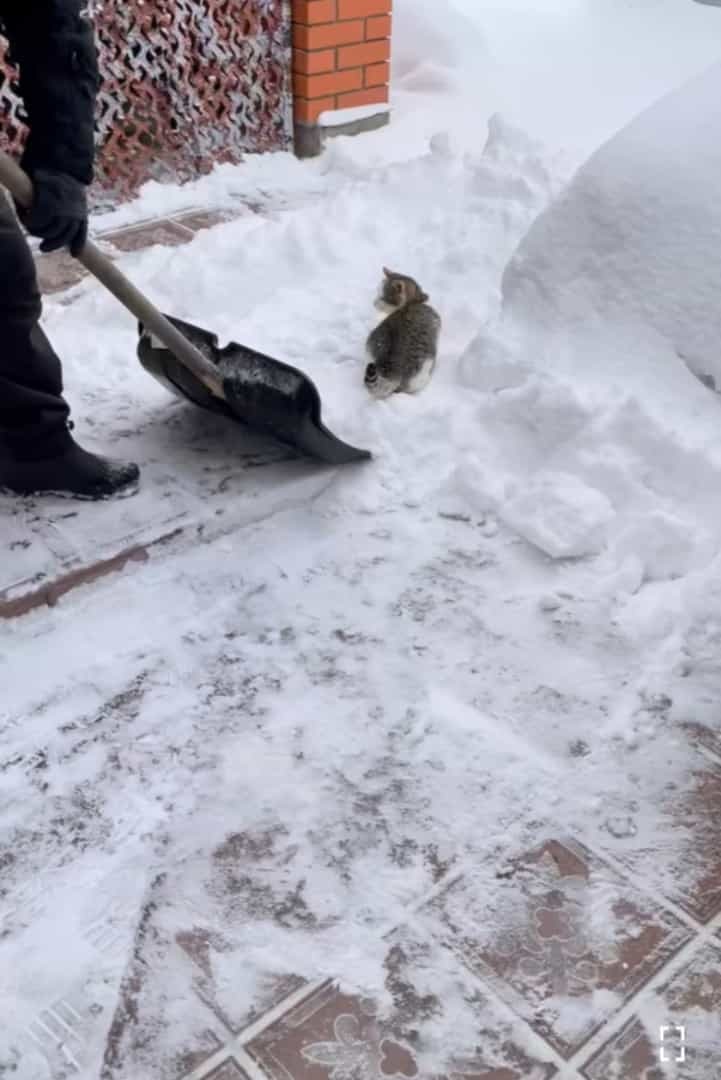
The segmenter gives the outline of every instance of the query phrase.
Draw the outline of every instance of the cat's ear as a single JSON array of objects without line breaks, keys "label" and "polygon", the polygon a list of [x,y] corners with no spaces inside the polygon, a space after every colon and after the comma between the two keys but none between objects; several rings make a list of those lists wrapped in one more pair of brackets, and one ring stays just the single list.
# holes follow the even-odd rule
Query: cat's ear
[{"label": "cat's ear", "polygon": [[429,299],[429,295],[419,288],[418,301],[421,303],[427,302]]},{"label": "cat's ear", "polygon": [[384,266],[383,268],[383,272],[386,278],[391,279],[395,278],[399,276]]}]

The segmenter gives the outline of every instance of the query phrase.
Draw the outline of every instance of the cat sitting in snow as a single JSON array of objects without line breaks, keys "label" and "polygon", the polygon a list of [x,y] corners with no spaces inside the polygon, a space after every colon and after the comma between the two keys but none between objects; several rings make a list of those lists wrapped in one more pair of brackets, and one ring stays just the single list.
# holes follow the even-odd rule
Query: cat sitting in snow
[{"label": "cat sitting in snow", "polygon": [[377,399],[385,398],[396,392],[417,393],[427,385],[435,368],[441,324],[441,317],[427,302],[429,298],[414,279],[383,268],[384,277],[375,307],[387,315],[370,334],[366,346],[369,362],[366,368],[364,382],[370,394]]}]

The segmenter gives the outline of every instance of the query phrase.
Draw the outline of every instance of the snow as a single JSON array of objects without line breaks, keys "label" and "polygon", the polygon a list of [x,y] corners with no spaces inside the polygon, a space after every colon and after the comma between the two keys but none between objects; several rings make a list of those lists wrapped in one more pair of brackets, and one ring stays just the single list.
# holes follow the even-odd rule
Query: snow
[{"label": "snow", "polygon": [[[716,184],[721,113],[716,105],[721,87],[721,66],[717,65],[647,111],[589,158],[560,197],[534,223],[503,272],[501,315],[482,330],[460,362],[463,384],[496,392],[482,404],[483,427],[496,435],[483,463],[494,491],[499,514],[513,527],[553,557],[588,553],[585,538],[603,552],[612,573],[634,566],[638,581],[672,581],[711,565],[718,552],[719,500],[718,399],[696,378],[721,380],[717,345],[721,331],[715,298],[719,291],[717,252],[721,238]],[[506,487],[498,499],[499,475]]]},{"label": "snow", "polygon": [[[191,207],[248,208],[237,219],[201,233],[187,247],[128,253],[120,264],[161,308],[304,369],[320,388],[326,423],[344,439],[374,451],[372,464],[305,479],[301,498],[262,492],[262,468],[224,488],[235,529],[201,539],[1,629],[3,849],[0,1067],[15,1062],[17,1080],[47,1080],[55,1074],[29,1030],[57,1000],[98,1005],[85,1035],[80,1076],[95,1076],[138,926],[154,917],[140,1011],[157,1025],[136,1044],[122,1043],[131,1075],[178,1076],[172,1063],[198,1021],[188,971],[168,945],[193,922],[214,946],[208,972],[227,1013],[248,1016],[271,977],[343,978],[350,989],[387,1003],[385,935],[400,925],[412,931],[418,901],[436,894],[438,864],[466,872],[480,896],[487,933],[502,933],[509,911],[491,904],[508,858],[548,835],[571,833],[606,853],[653,852],[641,875],[649,892],[676,887],[676,868],[700,878],[702,869],[662,809],[668,785],[685,786],[699,759],[673,728],[691,717],[717,730],[721,526],[719,400],[695,375],[718,374],[720,68],[698,73],[721,52],[714,12],[670,2],[478,5],[397,2],[393,125],[359,140],[335,139],[316,163],[281,155],[253,159],[177,190],[148,184],[140,200],[98,220],[101,229]],[[46,325],[62,356],[80,439],[101,446],[139,446],[149,473],[172,472],[170,429],[184,431],[177,408],[134,361],[135,326],[112,299],[88,282],[46,305]],[[438,369],[424,394],[376,403],[363,390],[364,346],[383,263],[416,276],[444,318]],[[471,1053],[478,1033],[471,977],[447,970],[435,938],[414,964],[420,987],[442,980],[445,1011],[434,1018],[427,1053],[439,1069],[448,1050]],[[623,891],[617,879],[591,926],[600,948],[613,948]],[[182,457],[188,477],[168,477],[167,492],[192,488],[201,510],[209,454]],[[587,1007],[561,993],[546,1003],[567,1034],[591,1026]],[[688,75],[696,77],[596,150],[600,141]],[[616,1009],[614,995],[602,994],[588,1008]],[[595,150],[568,185],[568,166]]]},{"label": "snow", "polygon": [[440,0],[434,4],[421,0],[414,5],[402,0],[395,12],[394,65],[397,109],[403,105],[408,91],[430,90],[416,123],[433,127],[439,120],[438,90],[450,86],[461,89],[452,123],[476,133],[490,115],[500,111],[509,122],[533,133],[551,147],[562,148],[575,166],[638,113],[719,58],[718,12],[689,0]]},{"label": "snow", "polygon": [[614,517],[613,505],[603,494],[571,474],[552,472],[544,474],[540,472],[518,492],[511,491],[499,508],[503,520],[512,529],[553,558],[570,558],[599,553],[604,547],[605,527]]},{"label": "snow", "polygon": [[120,205],[114,210],[99,214],[93,220],[94,232],[100,237],[108,231],[137,224],[155,217],[166,216],[199,209],[228,210],[234,213],[243,212],[252,220],[255,215],[276,213],[280,210],[304,204],[306,200],[326,193],[326,182],[317,169],[307,169],[290,154],[248,156],[241,169],[228,164],[216,166],[212,173],[178,187],[151,181],[143,185],[139,198]]},{"label": "snow", "polygon": [[375,104],[350,108],[323,111],[318,118],[318,124],[324,128],[329,128],[346,125],[388,114],[390,110],[388,106]]},{"label": "snow", "polygon": [[[578,324],[605,321],[624,324],[625,332],[638,336],[655,331],[697,374],[721,380],[717,343],[721,332],[721,318],[714,303],[720,284],[717,254],[721,237],[721,217],[715,180],[721,168],[717,137],[721,122],[721,105],[716,104],[721,86],[721,65],[715,65],[680,92],[650,108],[599,151],[579,171],[558,205],[538,219],[504,276],[504,294],[508,308],[518,307],[536,321]],[[613,374],[628,382],[628,365]]]}]

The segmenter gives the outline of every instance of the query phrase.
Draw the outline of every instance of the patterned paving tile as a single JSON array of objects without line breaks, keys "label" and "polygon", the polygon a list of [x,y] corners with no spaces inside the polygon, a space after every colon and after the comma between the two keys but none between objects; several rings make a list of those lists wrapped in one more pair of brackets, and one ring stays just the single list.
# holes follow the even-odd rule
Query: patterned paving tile
[{"label": "patterned paving tile", "polygon": [[[158,1080],[176,1080],[206,1061],[224,1045],[226,1034],[211,1011],[198,999],[173,995],[171,1000],[158,999],[152,975],[137,956],[121,987],[119,999],[108,1033],[104,1052],[102,1076],[106,1080],[133,1080],[147,1072],[147,1052],[149,1045],[162,1048],[163,1071]],[[175,1034],[171,1040],[165,1032],[171,1029]],[[177,1031],[182,1031],[182,1041],[177,1038]],[[173,1023],[168,1019],[173,1014]]]},{"label": "patterned paving tile", "polygon": [[[373,1001],[348,995],[330,983],[317,991],[309,998],[269,1027],[247,1046],[248,1053],[271,1080],[401,1080],[417,1078],[427,1080],[548,1080],[556,1071],[552,1064],[536,1061],[509,1040],[485,1058],[483,1051],[461,1058],[439,1072],[425,1066],[412,1037],[398,1035],[392,1021],[382,1019]],[[478,1012],[479,1026],[482,1022],[482,1013]]]},{"label": "patterned paving tile", "polygon": [[[227,929],[222,900],[216,902],[212,865],[191,853],[175,852],[168,856],[150,889],[134,943],[132,959],[122,983],[118,1005],[110,1027],[105,1056],[104,1080],[134,1080],[147,1073],[145,1049],[152,1040],[155,1055],[168,1064],[160,1080],[177,1080],[213,1059],[237,1032],[273,1008],[290,992],[304,983],[302,979],[273,975],[249,981],[242,942]],[[177,1046],[177,1031],[184,1032],[183,1046]],[[232,1064],[227,1064],[228,1077],[235,1077]],[[167,981],[172,971],[172,985]]]},{"label": "patterned paving tile", "polygon": [[685,728],[697,743],[721,759],[721,730],[718,731],[705,724],[695,722],[684,724]]},{"label": "patterned paving tile", "polygon": [[78,440],[92,450],[114,447],[118,455],[140,463],[141,487],[135,498],[93,505],[92,511],[62,499],[19,499],[0,497],[4,526],[0,541],[0,618],[14,618],[38,606],[55,603],[61,595],[83,583],[127,565],[129,569],[146,558],[148,550],[179,536],[179,543],[201,534],[208,540],[314,495],[326,481],[323,472],[303,460],[291,461],[287,449],[193,407],[179,404],[148,378],[145,402],[132,398],[122,403],[112,423],[99,430],[83,415],[82,402],[74,402]]},{"label": "patterned paving tile", "polygon": [[87,276],[87,272],[82,265],[67,252],[59,251],[48,254],[37,254],[36,259],[36,268],[42,294],[47,295],[65,290],[76,284]]},{"label": "patterned paving tile", "polygon": [[192,1048],[175,1056],[172,1067],[173,1071],[179,1076],[183,1076],[200,1066],[224,1045],[216,1032],[208,1030],[202,1032],[200,1041],[193,1044]]},{"label": "patterned paving tile", "polygon": [[[185,220],[153,222],[106,234],[102,239],[119,251],[132,251],[156,244],[178,246],[192,239],[191,233],[216,223],[201,224],[202,216],[198,215],[198,222],[191,216],[186,224]],[[67,252],[62,251],[36,256],[36,268],[42,294],[48,296],[65,291],[89,276],[84,267]]]},{"label": "patterned paving tile", "polygon": [[641,893],[594,854],[576,843],[551,840],[512,862],[502,878],[462,879],[430,904],[421,917],[428,922],[430,932],[440,936],[475,974],[488,981],[563,1057],[570,1057],[688,940],[692,933],[677,919]]},{"label": "patterned paving tile", "polygon": [[53,605],[65,593],[134,562],[145,561],[150,547],[177,534],[187,515],[188,500],[185,491],[166,491],[167,499],[159,492],[136,496],[135,500],[108,501],[90,515],[66,500],[0,498],[0,506],[6,525],[0,544],[0,570],[0,618],[12,618],[43,604]]},{"label": "patterned paving tile", "polygon": [[425,1076],[432,1071],[428,1064],[431,1059],[436,1062],[435,1080],[466,1077],[493,1080],[515,1080],[522,1077],[534,1080],[547,1080],[557,1073],[548,1051],[532,1058],[528,1043],[533,1039],[525,1024],[491,998],[469,973],[453,951],[440,941],[420,935],[416,926],[398,928],[392,938],[385,962],[385,989],[392,1002],[388,1024],[396,1036],[413,1048],[418,1057],[420,1073]]},{"label": "patterned paving tile", "polygon": [[192,237],[192,229],[186,227],[169,219],[160,219],[117,230],[105,234],[102,239],[118,250],[125,252],[135,251],[153,245],[177,246],[189,242]]},{"label": "patterned paving tile", "polygon": [[[177,246],[187,242],[192,238],[191,234],[233,219],[237,214],[231,210],[191,210],[166,219],[156,219],[104,233],[101,239],[119,251],[133,251],[155,244]],[[42,294],[51,295],[68,289],[88,276],[83,266],[66,251],[59,251],[45,255],[39,253],[36,257],[36,266]]]},{"label": "patterned paving tile", "polygon": [[349,997],[330,986],[319,991],[277,1024],[272,1026],[250,1045],[249,1052],[274,1079],[289,1075],[300,1080],[320,1080],[343,1071],[364,1079],[379,1076],[394,1076],[414,1077],[419,1074],[412,1048],[395,1038],[376,1020],[374,1003]]},{"label": "patterned paving tile", "polygon": [[643,997],[640,1011],[645,1022],[635,1016],[600,1049],[580,1071],[589,1080],[609,1080],[614,1077],[631,1080],[711,1080],[721,1075],[721,949],[710,946],[701,950],[686,967],[666,985]]},{"label": "patterned paving tile", "polygon": [[620,862],[649,880],[666,896],[701,923],[707,923],[721,912],[721,848],[718,823],[721,819],[721,768],[698,752],[691,764],[687,781],[683,786],[670,785],[654,790],[654,812],[660,823],[653,840],[653,856],[649,855],[648,839],[641,834],[636,840],[625,840],[613,854]]},{"label": "patterned paving tile", "polygon": [[506,1044],[503,1048],[504,1055],[507,1059],[507,1064],[499,1065],[488,1065],[481,1054],[464,1062],[459,1060],[442,1076],[435,1077],[434,1080],[548,1080],[558,1073],[554,1065],[532,1060],[523,1050],[511,1044]]},{"label": "patterned paving tile", "polygon": [[469,1062],[454,1069],[443,1078],[437,1080],[531,1080],[536,1076],[552,1076],[553,1072],[547,1071],[542,1074],[537,1069],[533,1072],[534,1066],[530,1060],[521,1055],[518,1059],[517,1066],[492,1068],[488,1070],[481,1062]]},{"label": "patterned paving tile", "polygon": [[[228,1030],[237,1033],[303,985],[304,979],[293,975],[281,976],[268,976],[259,983],[256,999],[252,1005],[236,1012],[219,995],[213,972],[219,965],[218,960],[232,954],[232,948],[221,933],[196,926],[177,933],[175,943],[192,962],[192,983],[195,993],[211,1010]],[[237,963],[242,963],[239,957]]]},{"label": "patterned paving tile", "polygon": [[246,1071],[231,1058],[224,1062],[215,1070],[211,1073],[207,1074],[206,1080],[251,1080]]},{"label": "patterned paving tile", "polygon": [[200,231],[233,219],[236,215],[235,211],[212,210],[195,210],[174,216],[171,220],[195,231]]}]

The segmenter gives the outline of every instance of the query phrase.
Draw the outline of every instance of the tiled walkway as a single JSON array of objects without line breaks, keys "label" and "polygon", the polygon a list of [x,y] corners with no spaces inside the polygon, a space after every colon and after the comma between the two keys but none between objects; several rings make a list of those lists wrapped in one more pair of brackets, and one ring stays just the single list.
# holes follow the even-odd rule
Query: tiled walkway
[{"label": "tiled walkway", "polygon": [[[120,252],[134,251],[156,244],[176,246],[189,242],[198,231],[208,228],[232,217],[232,212],[208,211],[195,209],[170,217],[141,222],[131,226],[96,234],[95,238],[111,256],[113,249]],[[38,275],[44,294],[51,295],[67,289],[85,278],[87,273],[80,263],[64,252],[38,257],[37,262]]]},{"label": "tiled walkway", "polygon": [[[129,1079],[138,1065],[130,1065],[140,1032],[162,1028],[163,1016],[140,1016],[144,1002],[161,1000],[149,985],[170,969],[185,982],[174,989],[195,992],[197,1010],[188,1030],[188,1045],[171,1063],[166,1076],[186,1080],[375,1080],[421,1077],[427,1080],[544,1080],[553,1076],[577,1080],[715,1080],[721,1066],[721,852],[717,844],[708,848],[704,874],[678,868],[678,896],[664,896],[646,875],[627,874],[619,857],[592,852],[574,840],[548,840],[488,874],[484,868],[448,868],[433,893],[408,909],[408,922],[385,934],[386,1008],[343,989],[343,983],[308,984],[296,973],[268,978],[267,992],[251,1015],[239,1015],[214,981],[213,971],[244,963],[222,931],[189,906],[187,928],[169,936],[164,921],[164,885],[149,904],[108,1046],[107,1076]],[[233,836],[213,854],[217,876],[212,891],[247,887],[268,838]],[[675,819],[675,827],[688,827],[690,843],[712,841],[721,815],[721,762],[699,752],[697,780],[709,818]],[[465,1031],[454,1038],[449,1017],[432,1060],[428,1057],[449,979],[459,986],[476,1025],[473,1042]],[[437,994],[428,979],[428,970],[438,971]],[[292,924],[291,908],[273,915]]]},{"label": "tiled walkway", "polygon": [[[396,850],[398,863],[422,856],[435,883],[429,895],[409,898],[403,919],[379,930],[373,957],[384,957],[384,1002],[357,996],[355,972],[338,972],[338,981],[306,982],[303,971],[274,969],[257,993],[251,1010],[230,993],[221,972],[243,972],[244,954],[225,930],[246,911],[297,933],[323,929],[298,892],[270,896],[264,866],[283,857],[283,834],[232,833],[206,858],[181,858],[169,877],[157,882],[147,900],[107,1047],[106,1080],[130,1080],[142,1067],[142,1046],[149,1032],[166,1030],[167,972],[173,972],[174,999],[195,1003],[185,1017],[186,1045],[162,1047],[169,1080],[543,1080],[716,1080],[721,1071],[721,744],[716,734],[698,725],[664,730],[657,759],[643,762],[644,773],[657,776],[671,747],[692,756],[685,791],[670,783],[659,810],[676,850],[683,835],[688,855],[676,864],[648,844],[635,826],[636,807],[587,844],[574,837],[544,838],[544,825],[534,827],[539,839],[525,851],[479,865],[462,864],[447,853]],[[639,776],[639,805],[650,800],[653,780]],[[178,895],[183,897],[184,926],[177,926]],[[446,1013],[447,1000],[455,1001],[453,1016]]]},{"label": "tiled walkway", "polygon": [[[218,487],[218,480],[240,470],[247,488],[247,470],[284,461],[289,455],[278,448],[238,432],[221,431],[195,410],[185,410],[182,417],[169,397],[160,418],[138,419],[136,432],[122,431],[128,454],[144,466],[144,492],[131,501],[94,506],[92,515],[81,514],[76,505],[59,500],[3,499],[4,526],[0,548],[6,555],[0,562],[0,618],[14,618],[45,604],[52,605],[73,588],[144,560],[160,545],[186,531],[202,527],[208,516],[218,519],[224,515],[227,501]],[[179,245],[189,242],[197,232],[234,217],[233,212],[192,209],[171,218],[156,219],[96,236],[107,254],[136,250],[156,244]],[[38,275],[45,295],[61,294],[88,276],[86,270],[67,253],[37,256]],[[179,426],[185,433],[169,457],[178,465],[172,478],[154,462],[146,462],[145,428],[154,429],[152,453],[164,435],[172,439]],[[274,494],[281,498],[282,479]],[[72,303],[73,292],[65,293]]]},{"label": "tiled walkway", "polygon": [[[721,1073],[721,745],[716,734],[697,724],[676,735],[692,746],[695,764],[687,791],[668,785],[662,810],[670,834],[683,836],[688,856],[677,866],[650,852],[633,827],[633,814],[610,822],[604,844],[581,837],[539,837],[536,846],[494,866],[468,866],[425,852],[437,882],[431,895],[411,899],[405,922],[378,933],[385,956],[385,1001],[368,1000],[353,993],[354,972],[337,972],[338,979],[307,983],[304,971],[270,971],[252,1009],[239,1008],[216,973],[244,965],[215,910],[253,893],[255,870],[277,841],[273,835],[231,834],[203,866],[181,860],[175,880],[159,876],[142,913],[106,1047],[103,1080],[137,1080],[147,1039],[164,1040],[165,1010],[190,1001],[184,1046],[168,1045],[162,1080],[546,1080],[715,1080]],[[0,613],[8,617],[55,600],[66,588],[147,555],[154,546],[190,528],[207,537],[238,525],[228,508],[241,463],[243,492],[253,494],[252,469],[274,469],[277,483],[262,483],[246,503],[262,514],[269,489],[275,504],[306,497],[324,478],[256,439],[237,447],[234,432],[219,433],[194,410],[170,411],[160,436],[184,456],[181,482],[148,465],[149,503],[99,511],[92,526],[107,538],[100,546],[88,541],[73,510],[43,512],[29,504],[13,507],[6,538],[5,581],[0,583]],[[151,243],[180,244],[221,218],[200,212],[192,212],[108,234],[101,239],[119,251],[133,250]],[[52,1075],[76,1075],[63,1071],[92,1019],[78,1003],[60,1002],[41,1019]],[[307,929],[312,916],[296,891],[267,899],[267,917],[286,927]],[[59,291],[80,279],[77,264],[56,256],[39,261],[45,291]],[[461,1031],[443,1011],[444,986],[454,985],[468,1009]],[[186,884],[185,924],[178,928],[175,913]]]}]

